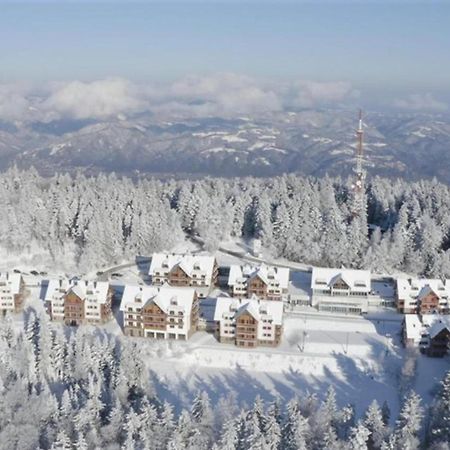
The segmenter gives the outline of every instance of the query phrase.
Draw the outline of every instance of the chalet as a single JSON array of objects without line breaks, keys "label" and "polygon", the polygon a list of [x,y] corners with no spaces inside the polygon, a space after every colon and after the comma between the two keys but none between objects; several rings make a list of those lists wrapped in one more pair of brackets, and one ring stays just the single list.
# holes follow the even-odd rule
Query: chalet
[{"label": "chalet", "polygon": [[264,264],[259,266],[243,265],[245,266],[234,265],[230,266],[228,281],[228,285],[232,296],[238,298],[248,298],[254,295],[263,300],[282,300],[288,291],[289,277],[289,269],[287,268],[268,266]]},{"label": "chalet", "polygon": [[281,341],[283,320],[283,303],[279,302],[259,300],[255,295],[249,299],[240,299],[228,297],[221,297],[217,298],[214,314],[214,319],[217,324],[218,341],[225,343],[233,343],[238,346],[243,347],[269,346],[271,347],[278,346]]},{"label": "chalet", "polygon": [[450,316],[444,316],[437,314],[428,314],[424,315],[410,314],[405,314],[402,326],[402,336],[403,344],[408,347],[418,347],[424,353],[430,356],[442,357],[448,352],[450,344]]},{"label": "chalet", "polygon": [[413,313],[424,314],[435,313],[446,314],[450,313],[449,303],[450,291],[450,280],[430,279],[414,279],[398,278],[396,284],[396,293],[397,307],[398,311],[407,314],[415,314]]},{"label": "chalet", "polygon": [[126,285],[124,291],[121,302],[120,309],[123,313],[124,333],[129,336],[144,337],[160,339],[169,339],[186,340],[197,330],[199,315],[199,308],[197,292],[194,288],[185,288],[173,287],[166,284],[160,287],[156,286],[144,286]]},{"label": "chalet", "polygon": [[20,312],[23,308],[23,304],[26,293],[24,281],[20,273],[1,272],[0,275],[0,311],[4,314],[7,312]]},{"label": "chalet", "polygon": [[70,326],[76,326],[87,323],[94,324],[104,323],[112,319],[111,304],[113,290],[107,282],[79,280],[58,279],[49,281],[45,297],[46,308],[51,320],[61,321]]},{"label": "chalet", "polygon": [[312,301],[312,305],[318,307],[319,310],[348,313],[366,313],[368,309],[368,298],[371,291],[371,280],[370,271],[362,270],[345,269],[323,268],[314,267],[312,271],[311,281]]},{"label": "chalet", "polygon": [[[161,253],[153,254],[149,272],[153,285],[161,285],[165,283],[175,287],[186,287],[209,288],[217,284],[218,266],[214,257],[206,255],[179,254]],[[205,291],[198,289],[200,295]]]}]

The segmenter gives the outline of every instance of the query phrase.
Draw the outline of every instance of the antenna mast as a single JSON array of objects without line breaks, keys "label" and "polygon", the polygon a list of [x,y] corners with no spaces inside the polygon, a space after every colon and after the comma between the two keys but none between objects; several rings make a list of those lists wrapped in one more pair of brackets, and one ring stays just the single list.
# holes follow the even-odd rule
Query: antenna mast
[{"label": "antenna mast", "polygon": [[363,158],[364,154],[363,143],[363,134],[364,136],[362,117],[362,112],[360,109],[359,114],[359,119],[358,128],[356,131],[357,143],[356,166],[354,170],[356,174],[356,178],[355,182],[353,186],[354,194],[354,208],[353,215],[359,215],[363,213],[365,208],[364,199],[365,190],[364,187],[365,176],[365,172],[363,168]]}]

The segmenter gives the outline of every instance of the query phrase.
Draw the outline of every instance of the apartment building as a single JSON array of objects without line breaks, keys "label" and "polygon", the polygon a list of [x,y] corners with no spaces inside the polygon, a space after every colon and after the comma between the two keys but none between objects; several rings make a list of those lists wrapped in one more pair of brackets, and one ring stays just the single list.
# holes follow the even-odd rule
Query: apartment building
[{"label": "apartment building", "polygon": [[23,308],[24,299],[26,295],[25,285],[21,274],[17,273],[2,272],[0,275],[0,310],[4,315],[8,312],[12,312],[16,313],[21,311]]},{"label": "apartment building", "polygon": [[236,298],[249,298],[254,295],[263,300],[282,300],[288,291],[289,279],[289,269],[287,268],[269,266],[264,263],[258,266],[246,265],[231,265],[229,274],[228,283],[231,295]]},{"label": "apartment building", "polygon": [[46,308],[51,320],[61,321],[70,326],[76,326],[87,323],[94,324],[100,324],[109,321],[112,317],[111,304],[113,292],[112,289],[107,282],[81,280],[55,279],[49,281],[45,297]]},{"label": "apartment building", "polygon": [[283,303],[258,299],[255,295],[249,299],[242,299],[227,297],[219,297],[216,302],[214,314],[214,320],[217,324],[217,332],[219,341],[223,343],[232,343],[240,347],[247,347],[268,346],[273,347],[278,346],[281,341],[283,321]]},{"label": "apartment building", "polygon": [[[155,253],[152,257],[149,273],[153,285],[162,285],[167,282],[170,286],[179,287],[186,287],[209,288],[217,284],[218,266],[214,256],[204,255],[181,254],[167,253]],[[199,290],[200,295],[203,291]]]},{"label": "apartment building", "polygon": [[187,340],[197,329],[199,314],[198,296],[195,288],[183,288],[166,285],[160,287],[156,286],[144,286],[126,285],[124,291],[121,302],[120,309],[123,313],[124,333],[129,336],[145,337],[159,339],[168,339]]},{"label": "apartment building", "polygon": [[407,314],[428,314],[433,313],[446,314],[450,314],[450,305],[449,301],[450,291],[450,280],[432,279],[398,278],[396,282],[396,298],[398,311]]}]

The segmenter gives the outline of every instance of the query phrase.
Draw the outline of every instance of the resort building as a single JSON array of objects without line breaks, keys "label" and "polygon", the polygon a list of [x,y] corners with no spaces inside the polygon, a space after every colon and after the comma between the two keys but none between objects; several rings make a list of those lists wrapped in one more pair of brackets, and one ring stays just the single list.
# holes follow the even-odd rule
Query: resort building
[{"label": "resort building", "polygon": [[287,295],[289,282],[289,269],[287,268],[269,266],[264,263],[258,266],[244,265],[232,265],[229,272],[228,285],[232,296],[236,298],[249,298],[254,295],[263,300],[281,300]]},{"label": "resort building", "polygon": [[12,312],[16,313],[21,311],[23,308],[24,299],[26,295],[25,285],[21,274],[17,273],[2,272],[0,275],[0,311],[4,314],[7,312]]},{"label": "resort building", "polygon": [[254,296],[249,299],[240,299],[228,297],[221,297],[217,298],[214,314],[214,319],[217,324],[218,340],[223,343],[232,343],[241,347],[247,347],[268,346],[273,347],[279,345],[282,336],[283,316],[283,303],[279,302],[259,300]]},{"label": "resort building", "polygon": [[371,282],[370,271],[363,270],[326,268],[313,267],[311,281],[312,305],[317,307],[319,310],[343,313],[366,313],[368,309],[368,300],[371,290]]},{"label": "resort building", "polygon": [[170,339],[187,340],[197,329],[199,314],[198,296],[195,288],[179,288],[166,285],[160,286],[144,286],[126,285],[123,294],[120,307],[123,314],[124,333],[129,336],[146,337],[160,339]]},{"label": "resort building", "polygon": [[77,280],[60,279],[49,281],[45,297],[46,308],[51,320],[61,321],[70,326],[76,326],[87,323],[92,324],[102,324],[112,319],[111,304],[113,291],[108,282]]},{"label": "resort building", "polygon": [[418,315],[416,314],[405,314],[402,327],[402,332],[403,344],[408,347],[418,347],[424,353],[430,356],[434,356],[441,357],[448,353],[450,342],[450,316],[445,316],[437,314]]},{"label": "resort building", "polygon": [[407,314],[412,314],[416,313],[421,314],[437,313],[442,314],[449,314],[450,310],[449,306],[450,284],[450,280],[428,279],[398,278],[396,284],[396,293],[397,307],[398,311]]},{"label": "resort building", "polygon": [[[217,284],[218,268],[215,258],[213,256],[205,255],[180,254],[164,253],[155,253],[152,257],[149,273],[153,285],[162,285],[167,282],[170,286],[181,287],[186,287],[209,288]],[[200,295],[204,294],[204,289],[198,289]]]}]

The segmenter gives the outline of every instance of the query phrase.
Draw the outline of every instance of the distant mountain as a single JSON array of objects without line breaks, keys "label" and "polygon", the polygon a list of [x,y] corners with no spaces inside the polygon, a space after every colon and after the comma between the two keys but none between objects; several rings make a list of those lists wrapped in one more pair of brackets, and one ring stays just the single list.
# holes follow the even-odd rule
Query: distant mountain
[{"label": "distant mountain", "polygon": [[[326,110],[322,111],[279,112],[252,117],[228,118],[203,118],[163,121],[150,114],[143,114],[130,118],[115,118],[101,122],[89,120],[68,120],[49,122],[13,123],[0,123],[0,169],[15,164],[22,167],[35,166],[41,173],[49,175],[57,171],[84,171],[90,174],[113,171],[130,175],[143,174],[167,174],[231,176],[245,175],[262,176],[293,172],[320,176],[325,174],[345,176],[351,172],[354,162],[356,113]],[[435,176],[447,183],[450,170],[450,118],[446,116],[377,114],[371,113],[365,119],[367,167],[370,174],[413,179]]]}]

